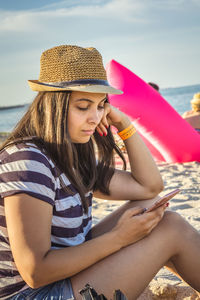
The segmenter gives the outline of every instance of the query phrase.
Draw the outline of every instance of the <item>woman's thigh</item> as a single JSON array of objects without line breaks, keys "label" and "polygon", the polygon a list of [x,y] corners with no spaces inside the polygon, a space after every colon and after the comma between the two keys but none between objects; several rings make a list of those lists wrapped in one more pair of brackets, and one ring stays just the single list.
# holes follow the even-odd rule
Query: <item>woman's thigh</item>
[{"label": "woman's thigh", "polygon": [[145,238],[109,256],[73,277],[71,279],[74,292],[76,299],[81,299],[78,291],[85,286],[86,283],[90,283],[95,288],[98,293],[102,293],[109,299],[111,299],[115,289],[120,289],[127,297],[127,298],[132,300],[137,298],[142,292],[158,271],[169,259],[177,251],[175,241],[178,237],[177,231],[173,228],[173,213],[167,213],[156,228]]}]

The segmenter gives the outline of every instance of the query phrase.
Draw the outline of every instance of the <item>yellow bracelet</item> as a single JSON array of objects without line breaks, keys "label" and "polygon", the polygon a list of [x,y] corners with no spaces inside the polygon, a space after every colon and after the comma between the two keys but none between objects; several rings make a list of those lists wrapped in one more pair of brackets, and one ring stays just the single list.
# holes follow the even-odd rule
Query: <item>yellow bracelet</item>
[{"label": "yellow bracelet", "polygon": [[119,132],[118,133],[118,134],[122,140],[125,140],[132,136],[136,131],[135,127],[134,127],[131,123],[128,127],[123,130]]}]

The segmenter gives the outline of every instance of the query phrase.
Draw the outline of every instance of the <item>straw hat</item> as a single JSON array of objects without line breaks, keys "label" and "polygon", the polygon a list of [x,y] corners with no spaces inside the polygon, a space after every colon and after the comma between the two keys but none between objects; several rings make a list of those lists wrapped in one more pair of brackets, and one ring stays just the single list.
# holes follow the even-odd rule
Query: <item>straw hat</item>
[{"label": "straw hat", "polygon": [[123,92],[110,86],[107,80],[106,73],[104,68],[101,54],[94,48],[86,48],[70,45],[62,45],[47,50],[42,53],[40,61],[40,73],[39,80],[28,80],[29,85],[33,91],[78,91],[96,93],[123,94]]},{"label": "straw hat", "polygon": [[191,103],[193,110],[198,111],[200,111],[200,93],[196,93],[195,95],[194,93],[193,100],[192,98]]}]

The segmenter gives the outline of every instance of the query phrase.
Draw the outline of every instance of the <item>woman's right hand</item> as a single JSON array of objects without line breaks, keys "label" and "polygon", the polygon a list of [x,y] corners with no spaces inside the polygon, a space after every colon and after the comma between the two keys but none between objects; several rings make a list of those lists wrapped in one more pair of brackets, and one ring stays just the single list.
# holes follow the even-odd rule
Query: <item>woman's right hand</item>
[{"label": "woman's right hand", "polygon": [[116,232],[118,240],[120,244],[121,248],[125,247],[140,240],[149,234],[155,228],[162,218],[164,214],[165,208],[166,210],[166,205],[164,205],[152,211],[147,213],[143,213],[144,209],[140,207],[137,207],[129,209],[122,215],[115,226],[115,227],[111,230]]}]

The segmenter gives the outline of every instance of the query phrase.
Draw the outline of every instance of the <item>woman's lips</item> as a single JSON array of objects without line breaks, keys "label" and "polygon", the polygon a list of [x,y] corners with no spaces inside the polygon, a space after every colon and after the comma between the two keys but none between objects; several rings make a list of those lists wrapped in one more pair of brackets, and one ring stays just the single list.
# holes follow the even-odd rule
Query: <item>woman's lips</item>
[{"label": "woman's lips", "polygon": [[92,135],[94,132],[94,130],[83,130],[83,132],[87,135]]}]

